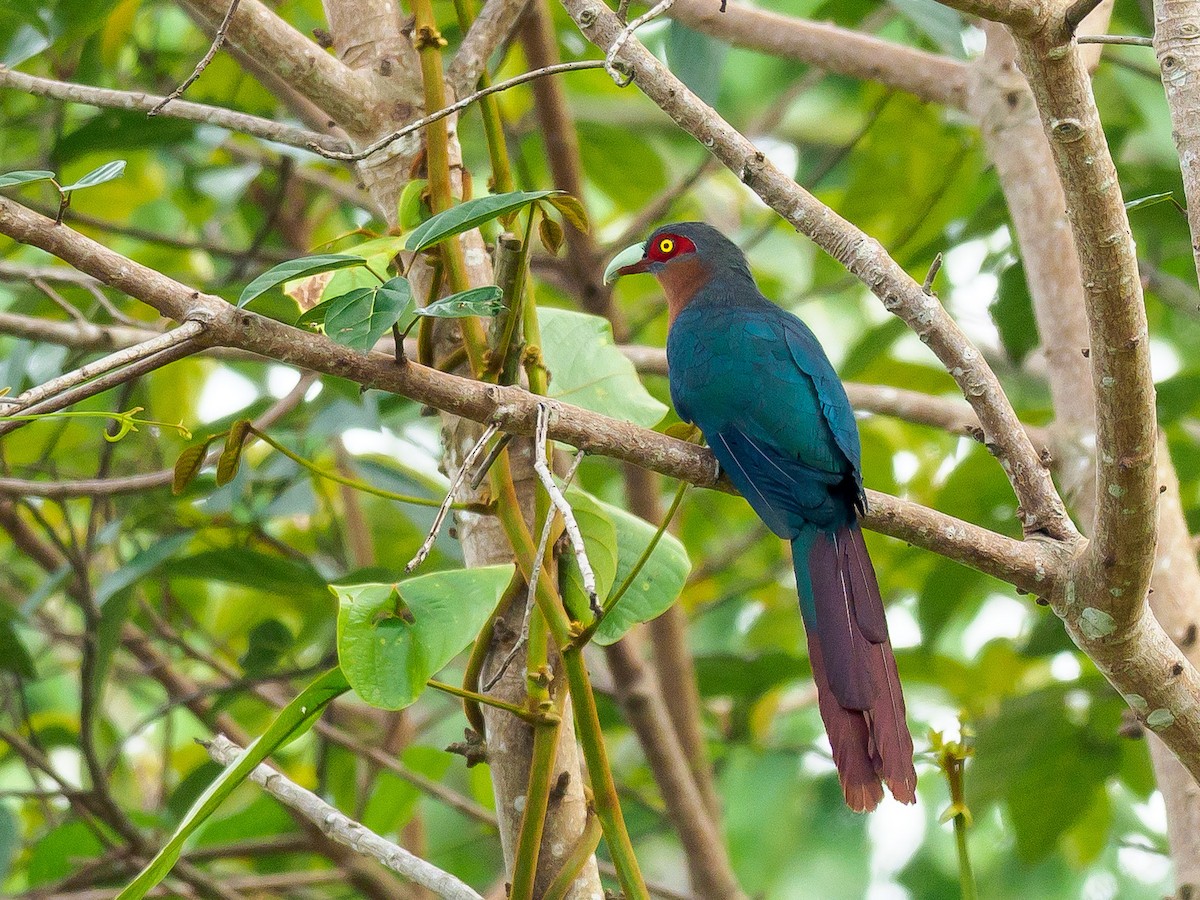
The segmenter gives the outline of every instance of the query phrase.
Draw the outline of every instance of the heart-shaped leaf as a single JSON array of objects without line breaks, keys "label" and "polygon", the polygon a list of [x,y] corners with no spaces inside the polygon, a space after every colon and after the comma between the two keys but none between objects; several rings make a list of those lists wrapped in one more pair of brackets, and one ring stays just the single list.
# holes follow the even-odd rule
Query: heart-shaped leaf
[{"label": "heart-shaped leaf", "polygon": [[534,201],[556,195],[561,192],[549,190],[524,192],[520,191],[482,197],[467,201],[431,217],[415,229],[408,237],[405,244],[407,250],[418,252],[434,245],[448,238],[468,231],[483,223],[515,211]]},{"label": "heart-shaped leaf", "polygon": [[55,175],[53,172],[40,170],[23,170],[0,174],[0,188],[54,179]]},{"label": "heart-shaped leaf", "polygon": [[454,294],[436,301],[428,306],[415,311],[416,315],[428,317],[445,318],[460,318],[470,316],[495,316],[504,308],[502,289],[496,286],[486,286]]},{"label": "heart-shaped leaf", "polygon": [[365,261],[364,257],[339,254],[322,254],[286,261],[275,266],[256,278],[245,287],[236,304],[240,308],[270,289],[285,282],[322,272],[354,266],[363,265]]},{"label": "heart-shaped leaf", "polygon": [[89,172],[75,182],[69,185],[62,186],[61,191],[66,192],[91,187],[116,179],[122,175],[126,167],[126,160],[117,160],[102,165]]},{"label": "heart-shaped leaf", "polygon": [[364,701],[379,708],[398,710],[414,702],[429,680],[474,639],[503,594],[513,575],[513,565],[504,565],[433,573],[392,584],[331,585],[339,603],[337,630],[338,653],[347,679]]},{"label": "heart-shaped leaf", "polygon": [[405,327],[411,323],[415,310],[409,282],[404,277],[396,277],[383,284],[368,288],[359,288],[321,303],[301,316],[296,325],[323,325],[326,335],[336,342],[362,352],[367,352],[395,323]]}]

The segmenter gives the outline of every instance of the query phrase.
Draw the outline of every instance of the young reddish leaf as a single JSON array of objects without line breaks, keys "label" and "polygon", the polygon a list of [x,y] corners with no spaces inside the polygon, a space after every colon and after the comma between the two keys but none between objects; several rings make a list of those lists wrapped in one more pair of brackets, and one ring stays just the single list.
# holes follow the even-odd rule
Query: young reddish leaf
[{"label": "young reddish leaf", "polygon": [[556,208],[565,220],[581,232],[586,233],[590,230],[590,225],[586,211],[581,202],[573,196],[568,194],[557,194],[547,198],[548,202]]},{"label": "young reddish leaf", "polygon": [[238,420],[231,428],[226,439],[226,443],[218,461],[216,476],[216,482],[218,486],[222,486],[230,482],[236,475],[239,468],[241,455],[247,438],[250,432],[251,424],[250,420]]},{"label": "young reddish leaf", "polygon": [[557,221],[543,215],[539,223],[538,229],[540,239],[545,249],[553,255],[557,255],[563,244],[564,234],[562,227]]},{"label": "young reddish leaf", "polygon": [[181,494],[200,471],[212,440],[220,435],[184,449],[176,460],[172,483],[172,494],[177,495]]}]

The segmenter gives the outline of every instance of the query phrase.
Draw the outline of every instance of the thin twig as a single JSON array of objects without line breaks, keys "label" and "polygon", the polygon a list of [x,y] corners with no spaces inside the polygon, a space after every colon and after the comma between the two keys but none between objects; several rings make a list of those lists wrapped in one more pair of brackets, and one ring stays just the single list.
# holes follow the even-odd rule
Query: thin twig
[{"label": "thin twig", "polygon": [[427,537],[416,554],[405,567],[405,574],[411,573],[425,560],[431,550],[446,516],[454,502],[454,498],[467,476],[476,458],[499,428],[494,423],[487,426],[480,438],[466,456],[435,518]]},{"label": "thin twig", "polygon": [[[462,881],[373,832],[327,803],[315,794],[301,787],[276,770],[260,763],[248,777],[282,803],[317,825],[326,836],[360,854],[367,856],[447,900],[482,900],[481,896]],[[223,735],[219,735],[205,745],[211,758],[227,767],[239,758],[243,750]]]},{"label": "thin twig", "polygon": [[1153,41],[1151,37],[1124,35],[1081,35],[1076,38],[1076,44],[1103,44],[1153,47]]},{"label": "thin twig", "polygon": [[[293,126],[230,110],[177,99],[164,114],[175,118],[215,125],[229,130],[304,149],[314,144],[329,152],[346,148],[346,141]],[[9,87],[37,96],[105,108],[149,111],[158,105],[163,98],[141,92],[130,92],[62,82],[25,74],[0,65],[0,87]]]},{"label": "thin twig", "polygon": [[[203,348],[196,338],[190,338],[160,350],[125,367],[105,374],[87,383],[83,383],[24,409],[21,415],[31,417],[53,413],[173,362],[198,352]],[[16,419],[0,422],[0,436],[5,435],[29,423],[30,419]],[[5,415],[14,415],[11,411],[5,409]]]},{"label": "thin twig", "polygon": [[118,351],[30,389],[9,401],[4,401],[6,405],[10,403],[14,408],[5,410],[6,414],[17,412],[111,371],[149,357],[163,350],[194,339],[206,329],[203,323],[194,320],[185,323],[174,329],[144,342]]},{"label": "thin twig", "polygon": [[1095,8],[1099,6],[1102,0],[1075,0],[1066,11],[1064,15],[1065,24],[1070,32],[1074,33],[1083,21]]},{"label": "thin twig", "polygon": [[[535,603],[536,588],[542,567],[541,562],[544,558],[555,518],[556,507],[552,505],[547,512],[535,557],[536,563],[532,571],[527,593],[527,600],[522,627],[519,637],[494,674],[483,687],[483,693],[489,692],[501,679],[519,652],[528,643],[530,619]],[[564,486],[569,486],[586,453],[581,450],[576,455],[564,478]]]},{"label": "thin twig", "polygon": [[86,322],[87,318],[79,310],[69,303],[56,291],[47,283],[39,278],[32,278],[31,283],[63,310],[76,322]]},{"label": "thin twig", "polygon": [[616,64],[616,58],[626,42],[638,28],[666,12],[674,4],[674,0],[662,0],[648,11],[627,24],[613,42],[606,54],[604,62],[604,68],[619,87],[624,87],[631,83],[633,79],[632,70],[626,73],[619,70]]},{"label": "thin twig", "polygon": [[181,96],[199,77],[212,60],[224,42],[228,27],[238,7],[239,0],[232,0],[225,16],[218,27],[210,46],[191,74],[187,79],[165,97],[153,108],[147,112],[147,116],[152,117],[158,114],[167,104]]},{"label": "thin twig", "polygon": [[942,266],[943,258],[941,252],[938,252],[932,261],[922,286],[923,293],[932,296],[932,290],[933,284]]},{"label": "thin twig", "polygon": [[534,467],[553,504],[562,514],[565,528],[570,538],[577,560],[590,607],[597,616],[602,612],[597,595],[595,576],[587,556],[586,547],[572,509],[555,482],[547,459],[546,446],[548,439],[549,407],[543,403],[539,403],[537,409],[537,420],[535,432],[535,444]]},{"label": "thin twig", "polygon": [[329,150],[315,142],[310,142],[306,148],[328,159],[347,161],[360,161],[385,148],[393,142],[440,120],[468,106],[483,97],[500,92],[542,77],[568,72],[600,68],[606,64],[596,60],[583,60],[555,65],[524,73],[475,92],[416,121],[372,143],[361,150],[352,152],[339,152]]}]

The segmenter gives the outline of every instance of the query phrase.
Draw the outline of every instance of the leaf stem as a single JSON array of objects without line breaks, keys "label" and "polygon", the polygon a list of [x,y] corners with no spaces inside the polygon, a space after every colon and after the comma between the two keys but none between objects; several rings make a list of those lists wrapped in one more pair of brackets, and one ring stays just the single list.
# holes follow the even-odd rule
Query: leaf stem
[{"label": "leaf stem", "polygon": [[[258,438],[285,456],[317,476],[354,489],[383,498],[416,505],[436,508],[441,506],[442,500],[400,494],[382,489],[361,481],[344,476],[339,473],[323,469],[297,454],[267,434],[251,426],[250,431]],[[485,506],[481,509],[481,504],[469,503],[456,503],[451,506],[455,509],[465,509],[479,512],[490,508]]]},{"label": "leaf stem", "polygon": [[535,726],[541,725],[546,722],[546,718],[536,713],[511,703],[436,680],[430,679],[426,685],[436,690],[471,701],[477,704],[484,704],[510,713]]}]

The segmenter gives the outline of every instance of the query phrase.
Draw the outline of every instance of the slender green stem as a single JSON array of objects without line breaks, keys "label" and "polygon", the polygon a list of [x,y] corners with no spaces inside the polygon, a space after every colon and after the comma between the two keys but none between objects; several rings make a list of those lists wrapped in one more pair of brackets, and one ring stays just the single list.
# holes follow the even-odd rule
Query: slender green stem
[{"label": "slender green stem", "polygon": [[[474,689],[478,688],[483,667],[492,645],[492,638],[496,620],[506,614],[511,605],[523,592],[525,585],[524,579],[518,571],[514,571],[513,576],[502,597],[478,635],[472,647],[463,676],[463,689],[474,693]],[[478,703],[471,699],[464,697],[464,713],[471,727],[481,736],[486,734],[486,725]]]},{"label": "slender green stem", "polygon": [[[339,473],[321,468],[291,450],[267,434],[251,426],[250,432],[265,443],[314,474],[324,479],[386,499],[422,506],[437,508],[441,506],[442,500],[400,494],[382,489],[361,481],[344,476]],[[451,508],[476,511],[489,510],[488,506],[476,503],[454,503]]]},{"label": "slender green stem", "polygon": [[586,863],[594,853],[603,833],[600,821],[593,809],[589,808],[584,829],[571,852],[564,860],[561,868],[544,893],[542,900],[563,900]]},{"label": "slender green stem", "polygon": [[604,604],[600,615],[572,641],[571,647],[582,647],[590,640],[604,619],[622,598],[650,558],[680,506],[685,493],[690,483],[681,481],[659,527],[626,577]]},{"label": "slender green stem", "polygon": [[[587,671],[579,649],[570,647],[571,625],[562,600],[544,568],[538,580],[536,601],[558,646],[563,648],[563,661],[571,697],[574,704],[576,729],[592,782],[596,808],[610,852],[617,870],[619,882],[627,900],[646,900],[648,895],[624,821],[608,761],[594,696]],[[518,564],[527,579],[539,561],[535,559],[536,548],[520,509],[505,456],[493,470],[492,482],[498,498],[497,514],[513,546]],[[500,473],[509,473],[507,479]]]},{"label": "slender green stem", "polygon": [[648,900],[649,896],[643,880],[621,810],[607,755],[595,700],[587,670],[580,651],[568,648],[563,654],[564,665],[575,706],[575,722],[577,734],[592,782],[595,807],[620,884],[627,900]]},{"label": "slender green stem", "polygon": [[514,855],[514,865],[509,900],[533,900],[538,863],[559,741],[562,711],[566,695],[566,688],[560,687],[558,700],[553,703],[559,714],[551,721],[543,722],[535,727],[531,762],[524,809]]},{"label": "slender green stem", "polygon": [[431,679],[426,683],[430,687],[451,695],[470,700],[475,703],[487,705],[510,713],[533,725],[540,725],[545,722],[545,718],[524,708],[508,702],[449,684]]},{"label": "slender green stem", "polygon": [[[446,43],[438,30],[431,0],[413,0],[412,7],[415,19],[414,41],[419,53],[423,77],[426,113],[432,113],[446,107],[446,92],[441,49]],[[429,125],[426,130],[426,160],[429,179],[431,207],[435,214],[446,211],[454,205],[453,187],[451,181],[448,131],[445,118]],[[462,245],[457,238],[439,244],[451,290],[461,292],[470,288]],[[478,318],[468,317],[459,321],[473,373],[477,375],[483,371],[486,345]]]},{"label": "slender green stem", "polygon": [[953,824],[955,835],[960,877],[960,888],[962,900],[977,900],[978,894],[967,842],[967,823],[964,815],[960,814],[954,817]]}]

